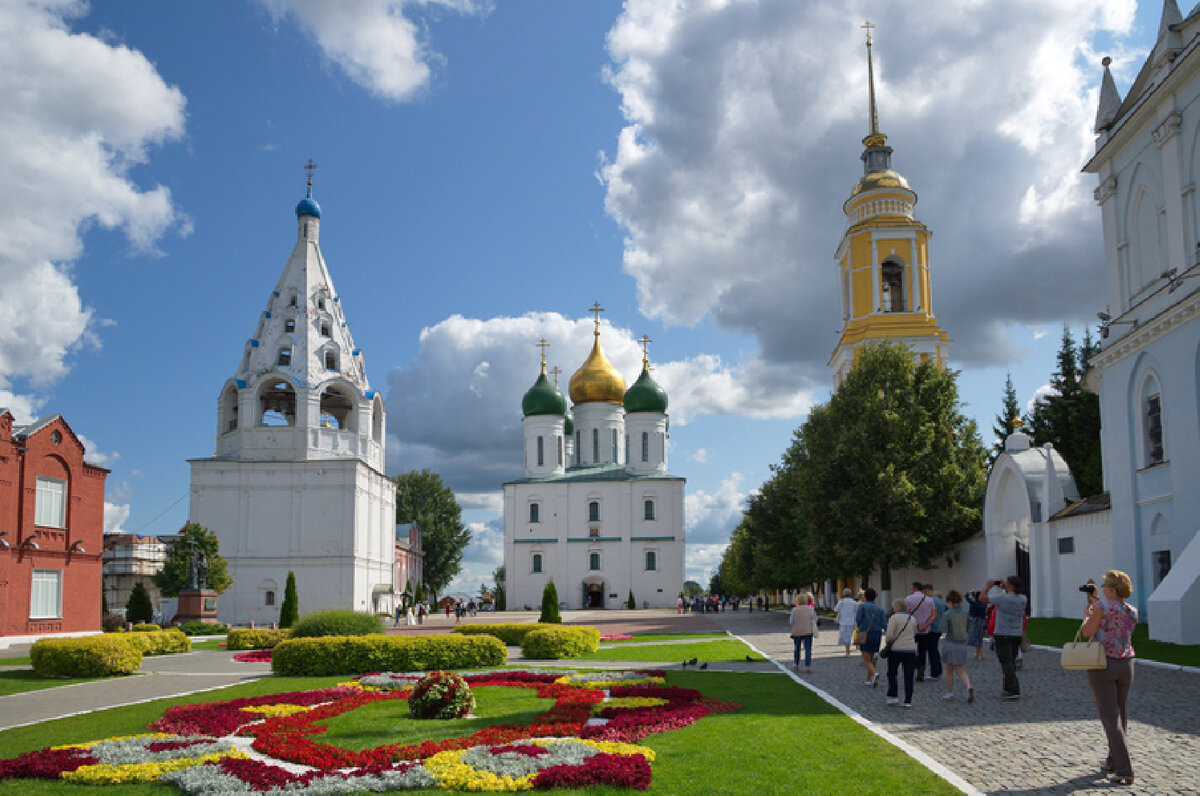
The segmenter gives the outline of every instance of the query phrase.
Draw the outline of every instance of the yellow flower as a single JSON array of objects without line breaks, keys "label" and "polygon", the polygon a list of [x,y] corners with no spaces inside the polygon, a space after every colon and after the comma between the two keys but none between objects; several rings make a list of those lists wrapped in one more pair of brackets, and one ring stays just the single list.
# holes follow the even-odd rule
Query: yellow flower
[{"label": "yellow flower", "polygon": [[306,706],[290,704],[283,704],[264,705],[251,707],[243,707],[239,709],[242,711],[261,714],[267,717],[272,717],[287,716],[306,711],[311,710],[312,706]]},{"label": "yellow flower", "polygon": [[170,734],[158,733],[148,733],[135,735],[119,736],[80,743],[55,746],[51,747],[52,750],[82,749],[91,747],[99,743],[107,741],[111,742],[132,739],[158,739],[172,737]]},{"label": "yellow flower", "polygon": [[103,785],[156,782],[164,773],[226,758],[246,758],[246,754],[238,750],[229,750],[192,758],[183,758],[164,761],[122,765],[100,764],[81,767],[73,771],[63,772],[61,776],[65,781],[95,785]]},{"label": "yellow flower", "polygon": [[591,707],[594,714],[599,714],[604,708],[636,708],[654,706],[668,703],[666,699],[647,697],[614,697],[600,703],[593,704]]},{"label": "yellow flower", "polygon": [[594,741],[589,739],[573,738],[547,738],[545,739],[535,739],[530,742],[538,745],[547,746],[559,743],[581,743],[592,747],[602,752],[624,755],[641,755],[651,762],[655,759],[656,754],[654,750],[648,747],[618,742],[606,741]]},{"label": "yellow flower", "polygon": [[438,753],[424,761],[424,767],[438,782],[440,788],[450,790],[503,792],[531,789],[532,774],[518,778],[497,775],[487,771],[477,770],[462,762],[462,751],[447,751]]}]

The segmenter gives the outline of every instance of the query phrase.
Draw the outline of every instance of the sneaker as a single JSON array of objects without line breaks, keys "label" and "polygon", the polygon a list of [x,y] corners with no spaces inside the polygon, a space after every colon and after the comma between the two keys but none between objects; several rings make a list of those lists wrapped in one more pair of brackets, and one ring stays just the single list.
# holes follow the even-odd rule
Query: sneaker
[{"label": "sneaker", "polygon": [[872,687],[873,685],[873,680],[868,679],[870,680],[864,681],[863,685],[867,687]]},{"label": "sneaker", "polygon": [[876,673],[870,682],[872,689],[877,687],[880,675]]},{"label": "sneaker", "polygon": [[901,707],[906,708],[912,708],[913,706],[911,702],[903,702],[902,704],[901,702]]},{"label": "sneaker", "polygon": [[1008,700],[1016,700],[1020,698],[1020,693],[1014,693],[1002,692],[1002,698]]},{"label": "sneaker", "polygon": [[968,690],[967,701],[969,703],[973,703],[975,698],[974,691],[973,687],[969,686],[967,690]]},{"label": "sneaker", "polygon": [[953,700],[954,698],[954,693],[949,691],[944,694],[943,699],[944,700]]},{"label": "sneaker", "polygon": [[887,697],[887,706],[893,706],[899,704],[900,701],[898,697]]}]

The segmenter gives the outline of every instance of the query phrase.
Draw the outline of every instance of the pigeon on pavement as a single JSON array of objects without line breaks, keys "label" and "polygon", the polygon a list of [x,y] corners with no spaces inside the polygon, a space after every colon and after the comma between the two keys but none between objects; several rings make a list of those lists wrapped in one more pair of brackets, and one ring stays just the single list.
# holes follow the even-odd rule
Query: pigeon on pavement
[{"label": "pigeon on pavement", "polygon": [[704,670],[708,669],[708,663],[706,662],[700,664],[699,669]]},{"label": "pigeon on pavement", "polygon": [[694,657],[688,661],[689,665],[695,666],[697,663],[698,659]]}]

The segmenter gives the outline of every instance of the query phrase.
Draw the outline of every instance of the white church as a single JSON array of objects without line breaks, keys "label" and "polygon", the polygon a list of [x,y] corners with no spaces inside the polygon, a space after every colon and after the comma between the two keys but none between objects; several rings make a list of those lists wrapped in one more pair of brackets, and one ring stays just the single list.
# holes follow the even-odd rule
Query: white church
[{"label": "white church", "polygon": [[307,195],[296,207],[298,239],[243,351],[236,373],[221,388],[217,404],[215,453],[210,458],[192,459],[189,520],[215,531],[234,583],[219,599],[219,620],[229,625],[278,621],[288,571],[295,572],[301,614],[328,607],[387,612],[392,611],[395,522],[394,485],[384,476],[386,419],[382,397],[368,386],[362,353],[355,345],[319,246],[321,210],[311,194],[311,170]]},{"label": "white church", "polygon": [[503,484],[507,610],[539,609],[544,587],[553,578],[561,607],[572,609],[624,608],[631,592],[637,607],[674,607],[684,581],[684,479],[667,472],[668,430],[668,395],[652,378],[647,356],[638,380],[627,391],[625,379],[603,354],[597,314],[592,351],[568,384],[573,411],[568,412],[563,395],[547,376],[544,352],[541,373],[523,399],[524,478]]}]

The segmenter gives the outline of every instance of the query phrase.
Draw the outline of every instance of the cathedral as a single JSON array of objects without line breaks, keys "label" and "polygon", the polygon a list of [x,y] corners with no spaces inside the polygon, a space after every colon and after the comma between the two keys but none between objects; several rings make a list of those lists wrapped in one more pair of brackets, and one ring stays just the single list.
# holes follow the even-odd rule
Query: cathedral
[{"label": "cathedral", "polygon": [[835,255],[839,279],[843,320],[839,339],[830,360],[835,388],[844,380],[862,346],[885,341],[906,344],[921,360],[931,359],[944,367],[949,340],[933,315],[929,255],[930,230],[913,216],[917,197],[904,177],[891,168],[892,149],[879,129],[875,95],[870,27],[867,23],[870,132],[863,140],[864,173],[843,205],[848,224]]},{"label": "cathedral", "polygon": [[236,372],[221,388],[217,404],[215,453],[210,458],[192,459],[189,520],[215,531],[234,583],[219,599],[219,620],[229,625],[277,621],[288,571],[295,572],[301,613],[332,607],[388,612],[392,611],[395,516],[394,485],[385,476],[385,412],[382,397],[368,386],[362,353],[355,345],[319,246],[321,208],[312,197],[311,169],[307,194],[296,207],[298,239],[242,353]]},{"label": "cathedral", "polygon": [[652,378],[643,336],[643,368],[636,382],[627,389],[624,377],[607,359],[601,347],[597,304],[593,346],[585,362],[569,381],[570,412],[558,387],[547,378],[544,340],[541,372],[522,400],[524,478],[503,484],[507,610],[538,609],[545,585],[553,579],[562,608],[624,608],[631,595],[637,607],[674,607],[684,580],[684,479],[667,472],[668,432],[668,395]]}]

